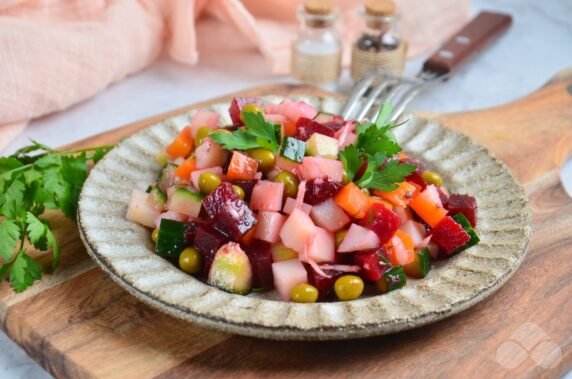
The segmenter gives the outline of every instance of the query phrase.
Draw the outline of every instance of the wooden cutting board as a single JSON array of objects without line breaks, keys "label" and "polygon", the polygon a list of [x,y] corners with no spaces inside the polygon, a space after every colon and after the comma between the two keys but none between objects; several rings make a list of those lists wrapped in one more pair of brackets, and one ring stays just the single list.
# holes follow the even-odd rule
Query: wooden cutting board
[{"label": "wooden cutting board", "polygon": [[[146,306],[120,288],[91,262],[79,239],[75,225],[55,214],[50,216],[62,248],[62,263],[56,272],[22,294],[14,294],[6,283],[0,284],[0,314],[4,331],[47,371],[57,377],[145,378],[150,377],[259,377],[263,376],[340,377],[556,377],[572,367],[572,199],[566,195],[560,183],[557,168],[572,145],[572,76],[557,80],[524,99],[492,109],[436,117],[444,124],[471,136],[491,150],[509,166],[527,190],[534,213],[534,232],[525,261],[511,280],[495,294],[465,312],[429,326],[392,335],[360,340],[329,342],[276,342],[230,335],[200,328],[163,314]],[[114,143],[138,130],[173,114],[227,99],[230,95],[147,119],[77,143],[73,147]],[[240,92],[252,95],[308,93],[321,94],[321,90],[287,85],[271,85]]]}]

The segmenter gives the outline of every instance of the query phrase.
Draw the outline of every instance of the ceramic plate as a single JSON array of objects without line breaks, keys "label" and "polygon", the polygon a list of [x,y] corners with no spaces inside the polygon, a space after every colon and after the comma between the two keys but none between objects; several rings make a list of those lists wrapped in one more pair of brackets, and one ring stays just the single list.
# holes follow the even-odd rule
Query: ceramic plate
[{"label": "ceramic plate", "polygon": [[[411,117],[407,123],[396,129],[397,137],[404,150],[422,159],[426,166],[441,173],[447,188],[454,192],[471,194],[477,198],[479,209],[478,233],[481,238],[480,244],[448,260],[438,262],[425,279],[409,280],[406,287],[383,295],[375,295],[348,302],[301,304],[282,302],[268,294],[235,295],[218,290],[184,273],[162,258],[154,254],[149,230],[125,219],[126,208],[133,188],[144,189],[155,180],[160,169],[154,158],[190,120],[192,112],[162,121],[128,138],[96,165],[84,185],[80,200],[78,221],[81,237],[89,253],[101,268],[122,287],[145,303],[171,315],[204,326],[232,333],[272,339],[317,340],[354,338],[385,334],[421,326],[459,313],[490,295],[506,282],[523,260],[531,232],[531,214],[524,191],[504,164],[484,148],[467,137],[433,122]],[[342,104],[334,98],[300,97],[325,112],[339,113]],[[227,103],[210,106],[229,123]],[[263,99],[268,102],[280,102],[283,97],[271,96]]]}]

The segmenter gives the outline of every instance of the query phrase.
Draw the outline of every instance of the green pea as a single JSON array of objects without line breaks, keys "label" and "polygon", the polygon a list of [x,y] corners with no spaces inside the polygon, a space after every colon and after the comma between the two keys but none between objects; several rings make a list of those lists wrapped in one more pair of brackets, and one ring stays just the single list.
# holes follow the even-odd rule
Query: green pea
[{"label": "green pea", "polygon": [[271,151],[266,149],[260,148],[256,148],[258,149],[253,149],[248,151],[248,155],[252,158],[258,161],[259,166],[259,170],[265,173],[268,172],[274,168],[276,161],[275,154]]},{"label": "green pea", "polygon": [[209,172],[203,172],[199,177],[199,188],[202,193],[206,195],[210,193],[219,186],[222,182],[219,176],[213,173]]},{"label": "green pea", "polygon": [[337,231],[334,236],[336,249],[337,248],[338,248],[347,234],[348,230],[347,229],[344,229]]},{"label": "green pea", "polygon": [[284,196],[289,197],[296,198],[298,190],[299,180],[296,175],[288,171],[283,171],[279,172],[273,181],[279,183],[284,183]]},{"label": "green pea", "polygon": [[422,178],[429,184],[433,184],[439,187],[443,185],[443,180],[441,176],[441,175],[436,172],[428,170],[425,170],[422,175]]},{"label": "green pea", "polygon": [[317,288],[309,284],[303,283],[293,288],[291,292],[291,300],[298,303],[313,303],[317,301],[319,294]]},{"label": "green pea", "polygon": [[241,114],[240,117],[243,122],[244,122],[244,114],[247,113],[263,113],[264,109],[258,104],[254,103],[250,103],[243,106],[241,110]]},{"label": "green pea", "polygon": [[334,284],[334,290],[339,300],[345,301],[354,300],[360,297],[362,293],[364,288],[364,284],[363,280],[359,277],[355,275],[344,275],[336,280]]},{"label": "green pea", "polygon": [[212,131],[213,130],[208,127],[202,127],[198,129],[196,134],[195,141],[196,142],[195,146],[197,146],[201,145],[205,138],[207,138],[211,133]]},{"label": "green pea", "polygon": [[239,198],[242,200],[244,200],[245,196],[245,192],[242,187],[241,187],[237,185],[232,185],[232,189],[233,191],[237,196]]},{"label": "green pea", "polygon": [[195,274],[199,272],[201,268],[201,260],[202,262],[201,256],[199,252],[196,248],[192,247],[186,247],[181,253],[179,257],[179,266],[181,270],[189,274]]}]

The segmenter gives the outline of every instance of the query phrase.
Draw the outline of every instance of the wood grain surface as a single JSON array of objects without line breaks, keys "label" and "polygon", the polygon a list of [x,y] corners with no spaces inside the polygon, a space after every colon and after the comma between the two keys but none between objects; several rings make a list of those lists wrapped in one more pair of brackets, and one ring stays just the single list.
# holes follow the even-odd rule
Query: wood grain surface
[{"label": "wood grain surface", "polygon": [[[525,98],[490,110],[437,116],[441,122],[474,138],[492,151],[510,167],[527,190],[534,213],[534,230],[527,257],[512,279],[495,294],[461,314],[425,327],[392,335],[361,340],[330,342],[276,342],[229,335],[197,327],[163,314],[144,305],[117,286],[91,262],[81,244],[74,224],[56,215],[49,215],[62,247],[62,263],[59,269],[22,294],[14,294],[6,283],[0,284],[0,314],[4,331],[34,359],[52,375],[63,378],[234,377],[405,377],[468,378],[497,377],[558,377],[572,367],[572,200],[564,193],[556,170],[572,146],[572,79],[565,76]],[[185,110],[228,99],[230,95],[143,120],[74,144],[75,147],[113,143],[161,119]],[[255,95],[271,94],[324,93],[314,88],[281,85],[271,85],[240,92]]]}]

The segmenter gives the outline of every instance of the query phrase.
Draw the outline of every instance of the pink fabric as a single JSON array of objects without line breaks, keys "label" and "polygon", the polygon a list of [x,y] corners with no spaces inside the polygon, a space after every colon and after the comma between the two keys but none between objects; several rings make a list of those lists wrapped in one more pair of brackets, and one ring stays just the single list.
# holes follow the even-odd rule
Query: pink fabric
[{"label": "pink fabric", "polygon": [[[209,38],[216,42],[217,36],[196,36],[195,21],[200,15],[209,14],[223,21],[232,23],[245,38],[257,47],[267,60],[275,73],[286,73],[288,69],[290,42],[296,30],[295,9],[303,0],[48,0],[2,0],[0,6],[0,151],[6,146],[23,130],[30,119],[65,109],[98,93],[111,84],[148,66],[164,48],[174,60],[190,65],[198,62],[197,38]],[[429,4],[423,0],[397,0],[402,15],[400,26],[403,34],[409,41],[409,54],[416,55],[432,48],[461,26],[469,17],[469,0],[434,0]],[[341,22],[346,43],[351,43],[362,23],[357,16],[357,0],[337,0],[343,15]]]}]

